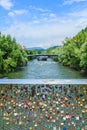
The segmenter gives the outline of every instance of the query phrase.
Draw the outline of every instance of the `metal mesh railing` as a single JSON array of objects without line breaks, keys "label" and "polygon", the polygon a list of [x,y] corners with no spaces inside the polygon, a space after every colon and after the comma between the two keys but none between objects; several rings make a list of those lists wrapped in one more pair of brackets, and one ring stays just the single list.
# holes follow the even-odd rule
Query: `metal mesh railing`
[{"label": "metal mesh railing", "polygon": [[8,84],[4,83],[6,84],[0,84],[0,130],[76,130],[87,130],[87,85],[81,84],[34,84]]}]

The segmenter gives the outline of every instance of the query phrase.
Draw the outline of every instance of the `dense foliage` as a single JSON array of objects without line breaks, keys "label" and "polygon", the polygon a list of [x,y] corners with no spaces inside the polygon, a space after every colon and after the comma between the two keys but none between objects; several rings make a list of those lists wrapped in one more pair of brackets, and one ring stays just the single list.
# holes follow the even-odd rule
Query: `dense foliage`
[{"label": "dense foliage", "polygon": [[6,36],[1,34],[0,32],[0,73],[7,73],[13,71],[17,68],[27,63],[28,59],[27,61],[26,53],[25,49],[18,44],[17,43],[15,39],[16,38],[11,38],[11,37],[10,35],[6,35]]},{"label": "dense foliage", "polygon": [[72,38],[66,38],[63,42],[63,46],[59,47],[58,47],[55,49],[50,49],[50,52],[49,49],[44,53],[50,53],[48,52],[55,54],[59,55],[58,56],[57,58],[56,56],[56,60],[57,60],[63,64],[64,65],[69,66],[77,70],[84,70],[86,73],[87,69],[87,26],[86,28],[80,31],[77,35]]}]

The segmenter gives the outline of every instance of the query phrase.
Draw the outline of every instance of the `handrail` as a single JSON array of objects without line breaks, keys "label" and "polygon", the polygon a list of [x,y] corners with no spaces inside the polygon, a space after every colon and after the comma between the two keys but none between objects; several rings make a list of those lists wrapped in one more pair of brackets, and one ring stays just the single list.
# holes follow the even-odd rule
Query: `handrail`
[{"label": "handrail", "polygon": [[0,84],[87,84],[87,79],[0,79]]}]

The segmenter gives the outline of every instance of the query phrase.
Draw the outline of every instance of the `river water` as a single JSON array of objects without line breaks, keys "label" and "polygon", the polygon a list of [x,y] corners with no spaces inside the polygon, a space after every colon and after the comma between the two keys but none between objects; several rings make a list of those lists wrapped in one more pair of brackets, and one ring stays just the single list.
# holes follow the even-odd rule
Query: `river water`
[{"label": "river water", "polygon": [[28,62],[28,65],[23,67],[18,71],[16,72],[10,73],[4,78],[24,79],[71,79],[75,78],[76,80],[76,78],[81,79],[85,78],[86,80],[87,76],[85,76],[81,74],[80,73],[80,72],[74,70],[67,67],[61,65],[60,63],[56,62],[49,58],[47,61],[39,61],[36,59],[33,60]]}]

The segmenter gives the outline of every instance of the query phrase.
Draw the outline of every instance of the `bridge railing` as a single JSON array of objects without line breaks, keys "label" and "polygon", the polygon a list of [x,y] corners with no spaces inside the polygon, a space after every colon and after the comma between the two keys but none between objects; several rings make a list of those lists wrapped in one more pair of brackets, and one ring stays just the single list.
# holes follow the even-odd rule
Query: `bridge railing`
[{"label": "bridge railing", "polygon": [[75,80],[75,79],[64,80],[60,79],[61,80],[54,80],[52,79],[48,80],[42,79],[33,80],[35,79],[28,80],[30,79],[1,79],[0,82],[0,130],[75,130],[73,129],[80,130],[87,130],[87,80],[85,79],[79,79]]}]

